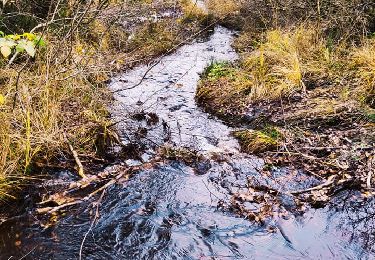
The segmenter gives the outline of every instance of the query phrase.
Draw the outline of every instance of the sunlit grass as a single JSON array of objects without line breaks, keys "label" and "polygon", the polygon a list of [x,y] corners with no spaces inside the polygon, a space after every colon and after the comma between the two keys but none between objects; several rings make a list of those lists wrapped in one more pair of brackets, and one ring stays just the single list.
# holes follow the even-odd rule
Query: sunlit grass
[{"label": "sunlit grass", "polygon": [[[207,73],[202,75],[202,80],[197,91],[197,101],[212,112],[225,117],[245,113],[253,104],[261,102],[271,102],[287,98],[296,94],[306,96],[308,90],[323,87],[330,87],[330,91],[339,97],[335,101],[335,106],[340,107],[340,103],[351,101],[355,103],[359,101],[374,107],[375,103],[375,43],[375,39],[366,39],[357,45],[346,42],[334,42],[331,38],[327,37],[316,27],[306,24],[287,29],[270,30],[263,33],[251,48],[240,48],[249,50],[242,53],[240,61],[234,65],[217,64],[211,65],[206,69]],[[335,109],[327,110],[327,103],[315,107],[320,111],[313,111],[322,114],[335,113]],[[251,40],[240,39],[242,43],[248,44]]]},{"label": "sunlit grass", "polygon": [[358,88],[360,95],[361,99],[372,107],[375,107],[375,39],[373,38],[365,41],[362,47],[356,48],[352,51],[351,58],[351,63],[356,72],[356,75],[359,77],[360,81]]},{"label": "sunlit grass", "polygon": [[[188,25],[178,22],[176,17],[148,20],[138,24],[129,32],[117,24],[110,23],[110,15],[119,16],[126,12],[119,8],[120,14],[116,12],[122,1],[112,4],[108,13],[104,12],[80,28],[69,38],[60,37],[56,31],[62,28],[51,28],[42,35],[47,45],[38,51],[35,58],[28,60],[21,56],[10,67],[7,60],[0,58],[0,180],[0,199],[11,197],[23,182],[30,179],[30,173],[37,174],[36,169],[56,163],[69,157],[71,153],[67,144],[66,135],[78,153],[93,158],[98,156],[107,147],[97,147],[108,142],[97,140],[111,135],[107,126],[111,124],[108,110],[111,95],[105,83],[112,75],[120,70],[151,59],[166,52],[185,39],[185,36],[200,29],[200,21]],[[185,17],[192,15],[191,19],[206,18],[206,14],[200,9],[194,9],[191,1],[185,1],[180,5],[180,1],[144,1],[132,3],[124,9],[130,8],[132,12],[150,13],[157,4],[161,10],[173,6],[178,14],[181,10]]]},{"label": "sunlit grass", "polygon": [[319,70],[327,66],[324,56],[325,47],[323,39],[316,40],[318,33],[312,29],[301,27],[290,31],[273,30],[266,33],[264,42],[260,43],[259,47],[244,58],[243,65],[243,69],[254,79],[254,83],[252,87],[249,95],[252,100],[267,99],[274,99],[298,91],[304,90],[303,74],[307,71],[312,70]]},{"label": "sunlit grass", "polygon": [[207,0],[207,7],[215,16],[220,18],[224,18],[239,11],[240,5],[240,1],[230,0]]}]

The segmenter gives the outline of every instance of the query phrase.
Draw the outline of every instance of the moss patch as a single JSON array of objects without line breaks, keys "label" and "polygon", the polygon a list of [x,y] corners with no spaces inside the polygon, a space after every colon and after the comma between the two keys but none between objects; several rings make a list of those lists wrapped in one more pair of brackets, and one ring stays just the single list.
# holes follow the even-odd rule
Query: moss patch
[{"label": "moss patch", "polygon": [[281,138],[281,133],[275,128],[267,128],[261,131],[253,130],[247,130],[237,131],[232,134],[238,139],[242,149],[245,152],[253,154],[256,154],[268,151],[276,150],[279,143],[279,139]]}]

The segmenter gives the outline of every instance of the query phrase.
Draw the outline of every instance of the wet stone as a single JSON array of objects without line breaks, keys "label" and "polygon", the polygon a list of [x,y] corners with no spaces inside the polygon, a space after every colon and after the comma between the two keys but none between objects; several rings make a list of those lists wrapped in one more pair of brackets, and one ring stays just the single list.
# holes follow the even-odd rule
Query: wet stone
[{"label": "wet stone", "polygon": [[173,112],[179,110],[186,105],[182,104],[178,104],[180,105],[176,105],[169,108],[170,111]]},{"label": "wet stone", "polygon": [[294,196],[293,196],[289,194],[284,193],[280,193],[279,195],[278,193],[278,199],[280,200],[280,204],[286,209],[289,211],[291,211],[297,207]]}]

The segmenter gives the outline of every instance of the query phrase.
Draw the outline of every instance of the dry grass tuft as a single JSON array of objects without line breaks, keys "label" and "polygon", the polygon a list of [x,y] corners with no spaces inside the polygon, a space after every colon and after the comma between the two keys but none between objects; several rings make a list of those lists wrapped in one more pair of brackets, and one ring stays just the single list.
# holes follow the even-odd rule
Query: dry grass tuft
[{"label": "dry grass tuft", "polygon": [[255,154],[277,149],[281,136],[278,130],[274,128],[270,129],[266,129],[262,131],[248,130],[244,130],[235,132],[234,135],[239,141],[240,144],[243,151],[247,153]]},{"label": "dry grass tuft", "polygon": [[208,11],[209,9],[211,13],[217,17],[222,19],[223,18],[230,16],[228,15],[233,15],[239,12],[241,6],[240,1],[228,0],[208,0],[207,3]]},{"label": "dry grass tuft", "polygon": [[197,1],[191,0],[182,0],[181,3],[181,7],[183,15],[182,19],[181,17],[181,22],[186,24],[187,23],[195,22],[204,23],[209,19],[208,13],[199,5]]},{"label": "dry grass tuft", "polygon": [[[88,49],[80,54],[75,48],[71,51],[72,55],[68,63],[62,63],[61,59],[70,55],[69,42],[64,43],[49,34],[46,38],[48,43],[46,49],[40,51],[35,61],[25,61],[27,66],[23,68],[25,63],[16,64],[10,67],[1,68],[4,83],[1,89],[1,94],[5,97],[5,101],[0,107],[0,119],[2,126],[0,136],[0,171],[3,176],[17,176],[22,179],[27,174],[34,171],[36,164],[44,165],[62,155],[66,150],[66,142],[63,137],[64,132],[72,137],[75,147],[83,154],[95,154],[91,134],[94,128],[104,124],[108,124],[106,104],[109,99],[109,94],[101,79],[106,79],[105,75],[108,70],[104,70],[96,61],[104,58]],[[75,47],[80,46],[77,38]],[[14,182],[17,178],[12,177],[10,181]]]},{"label": "dry grass tuft", "polygon": [[[335,99],[335,103],[339,108],[343,102],[351,101],[356,102],[360,101],[374,107],[374,66],[374,54],[375,50],[374,39],[366,39],[360,46],[345,42],[339,43],[334,43],[332,38],[326,37],[318,27],[304,24],[296,28],[272,30],[262,33],[257,42],[253,42],[250,48],[246,47],[242,48],[240,63],[230,66],[226,65],[226,70],[231,72],[215,77],[209,77],[210,73],[205,73],[197,91],[197,100],[209,111],[226,119],[233,119],[239,116],[246,121],[258,113],[251,108],[255,105],[268,104],[284,99],[295,98],[299,99],[304,96],[310,91],[317,90],[311,97],[319,97],[319,90],[331,99]],[[241,43],[252,41],[240,38]],[[250,36],[244,32],[243,37]],[[209,70],[215,71],[210,66]]]},{"label": "dry grass tuft", "polygon": [[352,65],[356,72],[357,77],[360,79],[358,92],[359,91],[362,101],[368,104],[373,108],[375,108],[375,39],[373,38],[365,41],[363,45],[359,48],[354,48],[354,49],[351,55],[351,61]]},{"label": "dry grass tuft", "polygon": [[254,81],[250,94],[251,101],[268,99],[272,100],[280,97],[289,95],[297,91],[305,90],[306,87],[304,81],[308,81],[310,77],[314,75],[320,77],[327,74],[330,67],[336,58],[335,54],[327,45],[327,40],[316,30],[308,26],[304,25],[297,28],[285,31],[277,30],[268,31],[265,35],[265,41],[259,45],[259,47],[244,58],[243,67],[246,72],[250,74]]},{"label": "dry grass tuft", "polygon": [[[287,31],[275,30],[270,31],[264,34],[264,40],[256,45],[258,46],[252,51],[243,55],[239,69],[232,69],[235,76],[231,75],[218,78],[216,82],[211,79],[207,80],[203,79],[201,86],[198,91],[198,98],[204,98],[204,95],[209,95],[214,98],[220,103],[237,103],[247,104],[263,100],[274,100],[282,97],[287,96],[299,91],[305,90],[304,75],[322,75],[326,73],[334,56],[327,47],[325,41],[316,30],[306,26],[301,27]],[[214,88],[215,84],[220,85],[220,88]],[[239,95],[243,97],[238,100]]]}]

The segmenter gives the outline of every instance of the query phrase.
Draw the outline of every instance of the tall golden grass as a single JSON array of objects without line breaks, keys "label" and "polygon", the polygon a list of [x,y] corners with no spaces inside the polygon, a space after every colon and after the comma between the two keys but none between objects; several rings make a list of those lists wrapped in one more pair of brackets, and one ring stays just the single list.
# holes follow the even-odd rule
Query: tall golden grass
[{"label": "tall golden grass", "polygon": [[[101,1],[107,5],[101,7],[99,1],[78,4],[79,9],[75,10],[75,1],[57,1],[61,6],[51,5],[43,15],[47,19],[55,19],[56,23],[41,24],[36,31],[42,36],[46,43],[45,47],[38,49],[35,59],[25,56],[19,56],[12,65],[8,65],[8,60],[0,58],[0,95],[5,98],[0,103],[0,200],[12,193],[24,179],[28,179],[31,173],[38,174],[38,169],[56,165],[62,160],[74,163],[65,136],[67,136],[72,145],[85,164],[85,158],[96,158],[100,156],[97,152],[104,149],[98,146],[97,137],[108,136],[101,131],[111,131],[107,126],[111,124],[108,109],[108,105],[111,100],[111,95],[105,83],[112,75],[120,70],[148,60],[168,50],[191,32],[199,30],[195,26],[179,23],[175,17],[160,19],[153,21],[152,17],[130,28],[131,32],[124,30],[121,24],[121,17],[128,12],[134,14],[147,17],[156,10],[174,7],[178,13],[181,7],[174,1],[135,1],[130,4],[126,1]],[[13,13],[26,4],[18,0],[10,9]],[[15,28],[22,26],[21,22],[8,27]],[[56,17],[63,13],[65,17]]]},{"label": "tall golden grass", "polygon": [[[290,96],[296,93],[305,93],[307,85],[316,88],[322,82],[331,87],[332,91],[348,92],[351,99],[374,107],[375,103],[375,59],[375,38],[364,38],[356,45],[349,42],[340,42],[332,43],[332,39],[326,36],[319,26],[306,24],[301,24],[300,26],[283,29],[268,30],[261,34],[257,42],[246,41],[245,44],[251,42],[252,48],[243,47],[251,51],[241,52],[241,59],[238,65],[227,69],[232,72],[214,79],[203,78],[197,93],[198,100],[206,102],[218,111],[228,111],[236,105],[240,110],[244,109],[254,102],[271,101]],[[346,83],[345,88],[340,84],[344,79]]]},{"label": "tall golden grass", "polygon": [[375,38],[365,40],[362,46],[358,48],[353,48],[351,55],[351,64],[355,71],[357,76],[360,80],[358,87],[359,95],[361,99],[375,109]]}]

